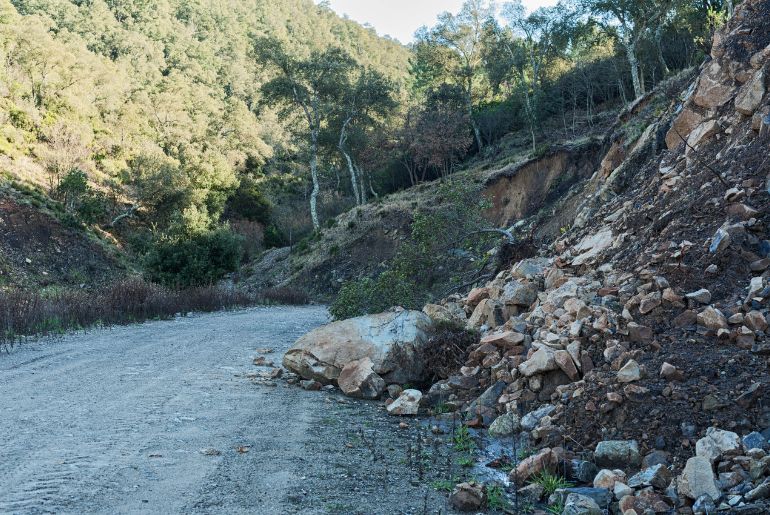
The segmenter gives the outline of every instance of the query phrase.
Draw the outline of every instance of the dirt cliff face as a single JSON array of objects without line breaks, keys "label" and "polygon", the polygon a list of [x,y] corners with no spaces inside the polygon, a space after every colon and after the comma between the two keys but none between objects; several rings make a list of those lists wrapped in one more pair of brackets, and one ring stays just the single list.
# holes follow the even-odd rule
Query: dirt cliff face
[{"label": "dirt cliff face", "polygon": [[559,148],[542,157],[529,160],[523,163],[516,164],[494,173],[486,180],[484,193],[493,204],[486,216],[496,227],[507,227],[521,219],[529,216],[564,193],[578,181],[589,178],[593,174],[602,144],[598,141],[591,141],[581,146]]}]

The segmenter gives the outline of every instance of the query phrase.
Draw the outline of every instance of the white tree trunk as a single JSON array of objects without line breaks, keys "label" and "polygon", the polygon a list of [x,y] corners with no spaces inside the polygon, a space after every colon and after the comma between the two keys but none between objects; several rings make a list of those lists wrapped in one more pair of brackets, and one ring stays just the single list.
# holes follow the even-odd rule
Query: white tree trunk
[{"label": "white tree trunk", "polygon": [[349,153],[345,151],[341,144],[340,150],[345,158],[350,175],[351,181],[351,186],[353,190],[355,200],[357,205],[361,205],[363,203],[359,189],[358,179],[356,170]]},{"label": "white tree trunk", "polygon": [[636,41],[630,40],[624,43],[627,56],[629,62],[635,98],[640,97],[644,92],[640,77],[640,68],[638,59],[636,53]]},{"label": "white tree trunk", "polygon": [[320,190],[317,161],[318,161],[318,134],[316,130],[311,130],[311,147],[310,166],[313,188],[310,197],[310,205],[311,217],[314,229],[318,230],[320,228],[320,224],[317,211],[317,200]]}]

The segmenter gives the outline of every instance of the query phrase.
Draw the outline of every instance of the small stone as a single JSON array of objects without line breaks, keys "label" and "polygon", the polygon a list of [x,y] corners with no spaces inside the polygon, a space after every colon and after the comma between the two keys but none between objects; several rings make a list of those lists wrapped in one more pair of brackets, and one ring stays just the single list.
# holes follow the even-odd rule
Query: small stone
[{"label": "small stone", "polygon": [[596,475],[592,481],[594,488],[604,488],[610,490],[612,490],[617,482],[626,482],[626,474],[621,470],[617,470],[601,469]]},{"label": "small stone", "polygon": [[681,476],[678,481],[678,491],[684,496],[694,500],[705,494],[710,496],[713,499],[718,499],[721,494],[716,482],[709,460],[700,456],[689,458]]},{"label": "small stone", "polygon": [[545,471],[553,471],[558,463],[558,454],[548,447],[542,449],[537,453],[521,461],[517,467],[509,475],[510,481],[516,481],[523,482],[532,477]]},{"label": "small stone", "polygon": [[637,362],[632,359],[627,362],[617,373],[617,379],[619,382],[626,383],[636,381],[641,379],[641,370]]},{"label": "small stone", "polygon": [[496,437],[508,436],[517,433],[520,429],[520,420],[518,415],[514,413],[506,413],[494,419],[488,430],[489,434]]},{"label": "small stone", "polygon": [[598,466],[608,468],[620,468],[637,467],[641,462],[641,458],[637,441],[633,440],[606,440],[598,443],[594,453],[594,460]]},{"label": "small stone", "polygon": [[650,486],[660,490],[665,489],[671,481],[672,477],[671,473],[667,467],[661,464],[658,464],[641,471],[628,479],[628,486],[632,488],[638,488]]},{"label": "small stone", "polygon": [[660,376],[668,381],[683,381],[683,373],[674,366],[666,362],[664,362],[661,367]]},{"label": "small stone", "polygon": [[449,501],[452,506],[458,510],[464,512],[473,512],[482,508],[486,502],[486,494],[482,485],[475,482],[458,483],[449,497]]},{"label": "small stone", "polygon": [[710,515],[716,512],[717,509],[714,500],[707,494],[703,494],[693,503],[692,510],[694,515]]},{"label": "small stone", "polygon": [[342,369],[337,380],[339,388],[345,395],[356,398],[367,399],[375,399],[379,398],[385,388],[385,382],[373,369],[373,362],[368,356],[364,358],[347,363]]},{"label": "small stone", "polygon": [[579,379],[579,374],[574,361],[569,352],[565,350],[559,350],[554,353],[554,359],[559,368],[569,377],[571,381],[575,381]]},{"label": "small stone", "polygon": [[661,301],[662,297],[660,292],[654,292],[649,294],[642,299],[639,306],[639,312],[642,314],[647,314],[657,307],[661,305]]},{"label": "small stone", "polygon": [[755,431],[750,433],[742,438],[742,442],[743,448],[747,451],[753,449],[757,449],[770,450],[770,444],[768,443],[768,439],[764,437],[761,433]]},{"label": "small stone", "polygon": [[718,273],[718,268],[716,264],[710,264],[705,270],[706,273],[714,275],[714,274]]},{"label": "small stone", "polygon": [[724,456],[730,456],[739,454],[741,447],[741,442],[739,436],[734,432],[722,430],[713,427],[709,427],[705,437],[698,440],[696,444],[696,456],[704,457],[713,463],[719,460]]},{"label": "small stone", "polygon": [[616,481],[613,490],[613,494],[616,500],[619,500],[628,495],[632,495],[634,490],[628,486],[624,482]]},{"label": "small stone", "polygon": [[708,289],[701,289],[694,292],[688,293],[686,295],[687,298],[702,304],[710,304],[712,296]]},{"label": "small stone", "polygon": [[703,326],[710,330],[716,331],[721,328],[728,328],[727,318],[718,310],[710,306],[697,315],[697,324]]},{"label": "small stone", "polygon": [[745,495],[745,499],[750,502],[770,497],[770,477],[761,484],[747,493]]},{"label": "small stone", "polygon": [[602,510],[596,502],[592,498],[582,495],[574,493],[571,493],[567,496],[562,515],[602,515]]},{"label": "small stone", "polygon": [[313,380],[301,380],[300,385],[303,389],[311,391],[319,391],[324,386],[320,382]]},{"label": "small stone", "polygon": [[647,342],[653,339],[653,332],[651,328],[646,326],[640,325],[634,322],[630,322],[628,325],[629,339],[631,341],[640,343]]},{"label": "small stone", "polygon": [[386,407],[388,414],[396,416],[413,415],[417,415],[422,394],[420,391],[412,389],[407,389],[394,401]]}]

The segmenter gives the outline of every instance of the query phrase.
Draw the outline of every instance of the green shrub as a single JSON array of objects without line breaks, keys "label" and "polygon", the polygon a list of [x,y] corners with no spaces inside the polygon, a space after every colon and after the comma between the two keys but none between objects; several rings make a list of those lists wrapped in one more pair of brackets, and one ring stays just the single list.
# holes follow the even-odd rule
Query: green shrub
[{"label": "green shrub", "polygon": [[414,282],[399,272],[389,270],[380,274],[376,279],[364,278],[348,282],[344,284],[330,309],[332,316],[337,320],[385,311],[394,306],[400,306],[410,309],[416,309],[420,307],[424,298]]},{"label": "green shrub", "polygon": [[155,243],[146,255],[144,261],[145,272],[150,280],[170,286],[183,287],[210,284],[221,278],[224,274],[237,270],[243,254],[243,243],[241,237],[233,233],[227,228],[220,228],[208,232],[166,239]]},{"label": "green shrub", "polygon": [[231,195],[228,199],[226,209],[228,215],[234,218],[240,218],[261,223],[262,225],[266,226],[270,225],[272,207],[271,203],[260,189],[256,182],[248,178],[243,178],[239,186]]}]

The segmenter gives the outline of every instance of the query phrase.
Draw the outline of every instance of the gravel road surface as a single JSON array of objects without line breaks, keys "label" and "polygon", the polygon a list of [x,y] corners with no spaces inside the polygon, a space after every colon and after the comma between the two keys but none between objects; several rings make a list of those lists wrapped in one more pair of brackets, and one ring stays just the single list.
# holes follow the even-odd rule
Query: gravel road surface
[{"label": "gravel road surface", "polygon": [[[398,420],[385,416],[380,404],[346,400],[336,392],[312,392],[261,377],[271,370],[251,363],[261,347],[274,349],[264,356],[278,364],[285,349],[300,335],[328,320],[323,307],[271,307],[187,317],[76,334],[60,339],[26,343],[0,355],[0,513],[388,513],[447,513],[445,497],[432,491],[422,469],[418,480],[405,457],[418,425],[410,420],[410,430],[398,429]],[[440,446],[434,441],[434,462],[440,459]]]}]

